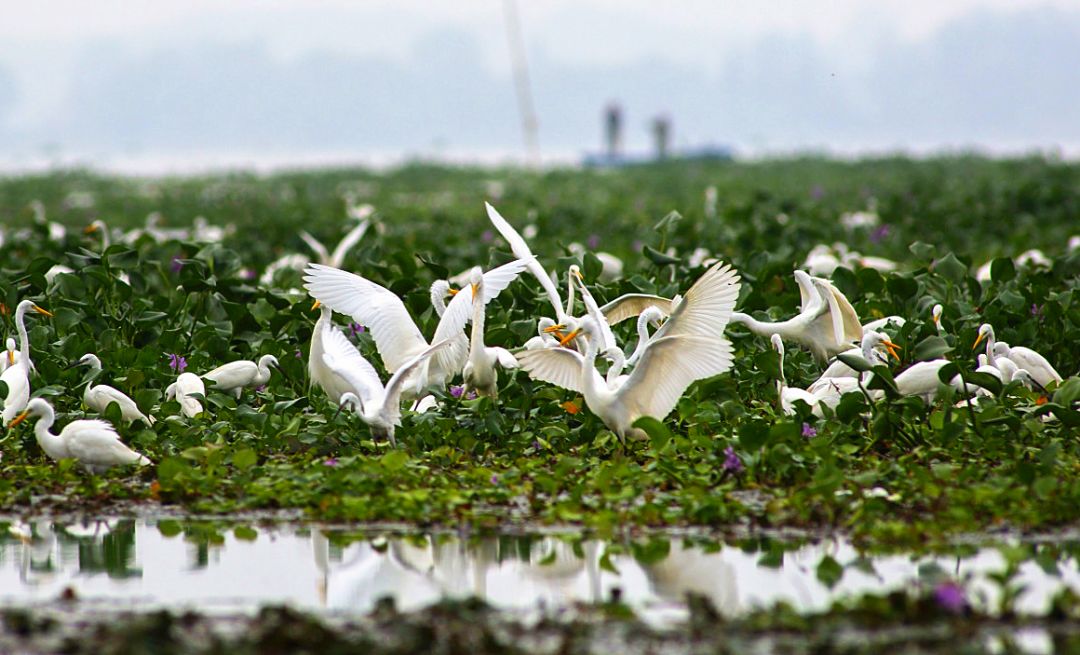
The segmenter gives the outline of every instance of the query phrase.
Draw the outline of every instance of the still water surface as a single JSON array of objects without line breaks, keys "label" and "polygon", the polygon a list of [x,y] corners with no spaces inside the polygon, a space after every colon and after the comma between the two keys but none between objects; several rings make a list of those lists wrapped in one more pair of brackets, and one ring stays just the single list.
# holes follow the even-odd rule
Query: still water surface
[{"label": "still water surface", "polygon": [[572,534],[459,538],[449,534],[403,535],[348,532],[296,524],[251,527],[171,520],[124,519],[70,524],[46,522],[0,523],[0,605],[22,605],[51,601],[69,587],[84,601],[119,607],[247,611],[268,603],[287,603],[310,610],[370,611],[381,597],[392,596],[400,610],[417,609],[443,598],[480,597],[496,607],[515,610],[558,609],[579,602],[604,601],[614,592],[650,622],[663,624],[684,619],[686,592],[705,594],[727,616],[784,601],[803,611],[824,610],[837,598],[868,592],[920,589],[944,578],[965,580],[973,604],[993,610],[1000,599],[1000,586],[988,576],[1004,570],[1010,558],[1020,563],[1013,584],[1024,585],[1016,607],[1024,613],[1042,613],[1053,594],[1067,586],[1080,592],[1079,543],[1023,544],[1016,542],[961,548],[947,555],[862,555],[843,539],[801,543],[757,538],[728,543],[657,536],[618,542],[583,539]]}]

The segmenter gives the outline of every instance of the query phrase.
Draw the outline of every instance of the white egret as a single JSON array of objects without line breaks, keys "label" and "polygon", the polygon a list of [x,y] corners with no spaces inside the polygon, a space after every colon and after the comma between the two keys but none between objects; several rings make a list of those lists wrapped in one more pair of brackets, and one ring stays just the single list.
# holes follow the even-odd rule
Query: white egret
[{"label": "white egret", "polygon": [[7,395],[4,401],[2,417],[4,425],[8,425],[15,417],[27,407],[30,392],[29,373],[33,366],[31,361],[29,340],[25,324],[25,316],[28,311],[32,311],[49,316],[53,315],[29,300],[23,300],[18,304],[14,317],[20,344],[19,358],[9,360],[10,366],[0,374],[0,380],[7,385]]},{"label": "white egret", "polygon": [[[896,352],[900,347],[888,339],[885,334],[874,331],[865,331],[859,348],[853,348],[841,354],[860,356],[873,366],[887,363],[888,355],[892,355],[899,362],[900,358]],[[858,376],[858,372],[837,358],[822,374],[819,379],[848,377],[853,378]],[[886,350],[886,354],[879,352],[878,346],[883,346]]]},{"label": "white egret", "polygon": [[1045,387],[1062,382],[1063,378],[1043,355],[1029,348],[1021,346],[1011,346],[1004,342],[995,341],[994,329],[989,323],[983,323],[980,327],[977,338],[972,348],[974,350],[983,340],[987,340],[987,356],[991,363],[1000,355],[1007,357],[1020,368],[1027,370],[1033,380]]},{"label": "white egret", "polygon": [[776,382],[779,404],[782,411],[785,415],[795,415],[797,411],[795,405],[795,401],[803,401],[809,406],[815,416],[822,416],[820,401],[818,397],[806,390],[787,386],[784,370],[784,360],[785,352],[782,337],[778,334],[772,334],[770,340],[772,345],[779,355],[779,377]]},{"label": "white egret", "polygon": [[[356,322],[369,327],[387,372],[394,373],[408,361],[428,348],[428,344],[400,298],[389,290],[360,276],[335,268],[312,264],[306,269],[305,286],[313,297],[334,310],[351,316]],[[426,387],[443,385],[446,380],[461,370],[468,356],[469,344],[463,330],[469,320],[473,295],[472,290],[455,294],[440,319],[433,341],[451,340],[450,346],[437,352],[426,365],[417,369],[406,384],[406,394],[410,397],[420,396]],[[524,260],[517,260],[483,273],[483,303],[489,302],[511,283],[530,263]]]},{"label": "white egret", "polygon": [[933,306],[932,311],[932,317],[938,336],[945,336],[945,329],[941,322],[941,318],[943,313],[943,305],[939,303]]},{"label": "white egret", "polygon": [[83,401],[85,405],[100,413],[104,413],[110,404],[115,403],[119,406],[123,420],[130,422],[140,420],[150,426],[155,422],[154,418],[146,415],[140,410],[134,400],[119,390],[107,385],[93,385],[93,380],[102,370],[102,363],[96,355],[88,353],[81,357],[76,365],[90,366],[91,376],[87,381],[83,396]]},{"label": "white egret", "polygon": [[732,346],[722,334],[730,317],[739,289],[739,276],[728,267],[715,266],[703,276],[707,283],[696,283],[684,298],[674,300],[671,318],[650,338],[636,367],[629,376],[613,376],[610,386],[598,373],[595,363],[602,342],[599,327],[592,316],[586,316],[578,329],[570,333],[564,341],[574,338],[578,332],[585,332],[589,337],[585,355],[563,348],[527,350],[516,356],[530,376],[582,394],[589,408],[622,439],[643,436],[643,432],[631,426],[641,416],[650,416],[663,421],[690,384],[697,380],[714,376],[727,371],[732,363]]},{"label": "white egret", "polygon": [[476,267],[472,270],[471,281],[472,301],[473,307],[469,354],[463,368],[464,392],[473,391],[482,396],[497,397],[497,372],[495,368],[496,363],[504,369],[514,369],[518,367],[517,360],[508,350],[498,347],[487,347],[484,343],[485,310],[484,295],[484,276],[481,267]]},{"label": "white egret", "polygon": [[306,231],[302,230],[299,235],[317,256],[320,264],[340,268],[343,264],[348,254],[363,237],[370,225],[370,221],[364,216],[341,240],[331,254],[325,246]]},{"label": "white egret", "polygon": [[175,382],[166,387],[165,396],[168,401],[174,398],[180,403],[182,413],[190,419],[205,411],[199,399],[195,398],[192,394],[199,394],[205,397],[205,387],[201,378],[192,373],[181,373]]},{"label": "white egret", "polygon": [[144,465],[153,464],[148,458],[132,450],[123,443],[113,426],[106,421],[87,419],[71,421],[57,436],[49,431],[55,421],[55,414],[52,406],[45,399],[35,398],[29,402],[27,408],[12,421],[11,428],[31,416],[39,417],[33,429],[38,442],[44,452],[54,460],[73,458],[92,473],[100,473],[114,466],[131,464]]},{"label": "white egret", "polygon": [[565,336],[560,325],[556,324],[554,320],[548,317],[542,317],[538,323],[538,335],[529,339],[524,345],[524,348],[528,350],[551,347],[559,347],[561,339]]},{"label": "white egret", "polygon": [[21,352],[17,350],[17,343],[15,339],[9,336],[6,341],[6,349],[3,357],[0,357],[0,373],[6,370],[10,367],[14,365],[21,356]]},{"label": "white egret", "polygon": [[332,321],[332,310],[316,300],[311,309],[320,309],[320,316],[313,328],[308,357],[309,384],[317,384],[334,404],[340,404],[340,397],[346,392],[351,390],[351,385],[345,380],[331,370],[323,361],[324,343],[329,332],[336,329]]},{"label": "white egret", "polygon": [[[948,359],[935,359],[934,360],[918,362],[909,367],[895,377],[895,384],[900,395],[907,396],[919,396],[925,403],[931,403],[936,397],[940,389],[946,385],[939,380],[939,373],[942,368],[951,363]],[[959,374],[957,374],[949,381],[948,386],[959,392],[974,392],[977,387],[967,388]]]},{"label": "white egret", "polygon": [[448,280],[436,280],[431,286],[429,291],[431,303],[437,316],[441,318],[446,311],[447,303],[447,296],[454,296],[460,291],[452,287]]},{"label": "white egret", "polygon": [[350,390],[341,395],[340,403],[352,405],[355,412],[371,429],[376,438],[386,437],[395,447],[394,427],[400,425],[401,399],[408,378],[417,370],[424,366],[434,354],[451,346],[452,340],[445,339],[426,348],[402,364],[384,386],[374,368],[345,337],[339,329],[332,327],[324,334],[324,351],[322,358],[326,366],[350,385]]},{"label": "white egret", "polygon": [[790,319],[778,322],[764,322],[740,312],[733,312],[730,322],[743,324],[755,335],[770,337],[776,333],[787,341],[793,341],[809,349],[816,359],[823,362],[832,356],[848,349],[852,341],[860,341],[863,335],[862,328],[857,315],[845,297],[828,281],[810,277],[806,272],[796,270],[794,274],[799,285],[802,298],[800,314]]},{"label": "white egret", "polygon": [[232,393],[238,400],[243,389],[249,387],[259,387],[267,384],[271,376],[270,366],[279,367],[278,360],[274,355],[263,355],[257,361],[239,360],[222,365],[200,376],[212,382],[214,388],[225,393]]},{"label": "white egret", "polygon": [[906,323],[906,319],[897,315],[892,315],[871,321],[862,325],[864,334],[868,331],[881,331],[887,328],[902,328]]},{"label": "white egret", "polygon": [[[598,280],[602,282],[612,282],[623,276],[624,264],[620,258],[610,253],[600,251],[592,253],[601,262],[601,270],[598,276]],[[571,254],[583,259],[586,252],[586,248],[581,243],[573,242],[566,247]]]},{"label": "white egret", "polygon": [[310,263],[310,258],[302,254],[290,253],[279,258],[267,266],[263,274],[260,278],[260,283],[265,286],[270,286],[274,281],[276,274],[281,270],[294,270],[300,272]]},{"label": "white egret", "polygon": [[655,329],[660,327],[666,315],[659,307],[653,306],[647,308],[638,315],[637,326],[638,343],[631,355],[626,360],[626,365],[631,366],[635,365],[643,353],[651,336],[648,330],[650,325]]}]

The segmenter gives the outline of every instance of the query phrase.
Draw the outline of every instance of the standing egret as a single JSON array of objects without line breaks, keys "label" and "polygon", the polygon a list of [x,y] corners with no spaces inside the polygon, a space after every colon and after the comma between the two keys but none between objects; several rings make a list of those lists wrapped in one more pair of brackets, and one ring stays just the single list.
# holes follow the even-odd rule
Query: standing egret
[{"label": "standing egret", "polygon": [[957,391],[966,392],[966,391],[975,392],[975,387],[968,388],[959,374],[955,375],[946,386],[940,381],[939,374],[942,368],[951,363],[948,359],[935,359],[934,360],[918,362],[909,367],[895,377],[896,388],[900,395],[907,396],[919,396],[924,402],[929,403],[933,402],[941,387],[948,386]]},{"label": "standing egret", "polygon": [[243,389],[247,387],[259,387],[267,384],[271,376],[270,366],[279,367],[278,360],[274,355],[263,355],[256,362],[245,360],[230,362],[205,373],[201,377],[212,382],[214,388],[225,393],[232,393],[238,400]]},{"label": "standing egret", "polygon": [[14,365],[21,356],[21,354],[17,349],[16,340],[9,336],[6,341],[6,349],[2,358],[0,358],[0,373],[6,370],[10,367]]},{"label": "standing egret", "polygon": [[[852,355],[859,355],[873,366],[887,363],[889,354],[899,361],[900,359],[896,351],[901,348],[891,341],[882,333],[874,331],[865,331],[860,346],[861,347],[850,349],[841,354]],[[857,372],[842,361],[837,359],[823,372],[819,379],[849,377],[853,378],[858,376]],[[888,354],[879,353],[878,346],[883,346]]]},{"label": "standing egret", "polygon": [[49,431],[55,421],[55,414],[52,406],[45,399],[35,398],[29,402],[27,408],[12,421],[11,428],[31,416],[39,417],[33,429],[37,440],[43,451],[54,460],[73,458],[93,473],[100,473],[114,466],[131,464],[144,465],[153,464],[148,458],[132,450],[122,443],[115,429],[106,421],[87,419],[71,421],[57,436]]},{"label": "standing egret", "polygon": [[988,358],[992,364],[995,357],[1002,353],[1020,368],[1026,370],[1034,381],[1045,387],[1062,382],[1063,378],[1043,355],[1029,348],[1021,346],[1011,346],[1004,342],[996,342],[993,327],[985,322],[980,328],[977,338],[972,348],[974,350],[983,340],[987,340],[987,352]]},{"label": "standing egret", "polygon": [[[723,335],[738,296],[740,286],[738,274],[728,266],[718,262],[703,274],[685,295],[667,301],[671,317],[647,341],[639,356],[639,362],[631,376],[619,376],[622,367],[618,357],[614,359],[610,385],[600,378],[595,368],[595,359],[603,343],[589,343],[584,357],[578,354],[566,355],[567,349],[519,353],[518,358],[531,376],[583,393],[587,404],[620,438],[641,432],[630,427],[639,416],[648,415],[662,420],[692,381],[725,372],[731,363],[731,346]],[[573,338],[578,331],[591,332],[594,339],[601,333],[596,318],[591,315],[582,320],[582,328],[570,333],[564,341]],[[653,385],[658,386],[656,399],[644,399]],[[586,320],[590,329],[584,330]]]},{"label": "standing egret", "polygon": [[[313,264],[306,269],[305,286],[313,297],[332,309],[351,316],[356,322],[369,327],[386,370],[391,373],[395,372],[411,359],[427,349],[429,345],[399,297],[387,289],[358,275],[334,268]],[[415,369],[406,385],[405,393],[410,397],[420,397],[428,386],[440,386],[462,369],[468,356],[469,342],[463,331],[469,320],[473,295],[471,291],[456,294],[447,306],[436,328],[433,341],[451,340],[450,346],[435,353],[425,366]],[[525,260],[517,260],[483,273],[483,303],[489,302],[511,283],[528,264]]]},{"label": "standing egret", "polygon": [[20,344],[19,357],[9,359],[10,366],[0,374],[0,380],[7,385],[7,396],[5,397],[2,417],[4,425],[8,425],[15,417],[27,407],[30,392],[29,373],[32,367],[29,341],[25,323],[25,316],[28,311],[32,311],[49,316],[53,315],[29,300],[23,300],[18,304],[14,317]]},{"label": "standing egret", "polygon": [[320,316],[313,328],[308,358],[308,367],[310,384],[317,384],[334,404],[340,404],[340,397],[346,392],[351,390],[351,385],[328,367],[323,360],[324,344],[329,332],[337,329],[332,323],[332,310],[316,300],[311,309],[320,309]]},{"label": "standing egret", "polygon": [[466,392],[473,391],[482,396],[497,397],[497,372],[495,368],[496,363],[504,369],[513,369],[518,367],[516,358],[504,348],[484,346],[485,311],[484,294],[484,276],[481,268],[476,267],[472,270],[471,284],[473,311],[469,355],[463,368],[464,388]]},{"label": "standing egret", "polygon": [[166,387],[165,396],[167,400],[176,399],[180,404],[182,413],[189,418],[193,418],[204,411],[202,404],[193,394],[199,394],[205,397],[205,387],[201,378],[192,373],[181,373],[175,382]]},{"label": "standing egret", "polygon": [[351,404],[355,412],[371,429],[376,438],[385,437],[396,447],[394,429],[400,422],[402,393],[405,388],[407,379],[418,369],[424,366],[434,354],[451,346],[452,340],[446,339],[428,347],[402,364],[384,386],[374,368],[345,337],[339,329],[332,327],[324,335],[324,351],[322,358],[326,366],[350,385],[350,390],[341,395],[340,404]]},{"label": "standing egret", "polygon": [[150,426],[156,421],[151,417],[145,415],[138,407],[134,400],[122,392],[108,385],[93,385],[93,380],[102,370],[102,363],[96,355],[88,353],[81,357],[75,365],[80,366],[90,366],[91,374],[87,381],[83,396],[83,401],[85,405],[100,413],[104,413],[110,404],[115,403],[119,406],[123,420],[130,422],[140,420]]},{"label": "standing egret", "polygon": [[795,415],[797,411],[794,402],[803,401],[810,407],[814,415],[820,417],[822,416],[821,406],[819,398],[807,390],[787,386],[784,371],[784,361],[785,351],[782,337],[778,334],[772,334],[770,340],[779,357],[779,376],[776,383],[779,404],[782,411],[785,415]]}]

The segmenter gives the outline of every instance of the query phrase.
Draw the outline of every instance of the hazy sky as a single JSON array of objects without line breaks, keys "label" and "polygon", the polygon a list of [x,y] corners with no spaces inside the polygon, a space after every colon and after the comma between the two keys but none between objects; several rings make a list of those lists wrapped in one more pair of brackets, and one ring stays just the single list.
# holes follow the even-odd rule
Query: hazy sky
[{"label": "hazy sky", "polygon": [[[7,4],[0,27],[0,151],[9,164],[70,156],[107,163],[123,158],[228,160],[255,157],[371,159],[411,153],[485,156],[522,151],[518,115],[510,79],[502,0],[475,2],[264,0],[149,2],[50,0]],[[611,99],[623,102],[629,147],[647,149],[647,122],[660,112],[671,117],[678,146],[723,142],[745,151],[830,148],[838,151],[981,146],[1000,149],[1061,146],[1072,152],[1080,141],[1080,3],[1031,0],[909,0],[745,3],[689,0],[669,4],[640,0],[554,0],[519,3],[539,117],[542,152],[563,158],[598,147],[600,109]]]}]

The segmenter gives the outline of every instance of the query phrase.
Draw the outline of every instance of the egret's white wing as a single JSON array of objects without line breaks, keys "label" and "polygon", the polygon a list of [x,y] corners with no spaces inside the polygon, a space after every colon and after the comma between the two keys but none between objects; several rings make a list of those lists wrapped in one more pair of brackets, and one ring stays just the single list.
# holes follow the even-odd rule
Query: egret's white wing
[{"label": "egret's white wing", "polygon": [[347,233],[338,244],[329,258],[330,265],[336,267],[341,267],[348,253],[362,238],[366,232],[370,224],[369,220],[362,220],[359,224]]},{"label": "egret's white wing", "polygon": [[[517,359],[521,368],[527,372],[532,378],[553,384],[562,388],[581,393],[582,389],[582,371],[585,361],[583,356],[575,351],[565,348],[558,347],[518,352]],[[594,367],[592,374],[600,378]],[[605,384],[600,380],[600,385]]]},{"label": "egret's white wing", "polygon": [[561,317],[563,313],[562,301],[557,288],[547,272],[536,260],[528,245],[524,239],[489,203],[485,203],[489,219],[510,246],[512,251],[519,259],[528,260],[528,269],[541,284],[554,308],[556,313],[556,317]]},{"label": "egret's white wing", "polygon": [[817,283],[824,287],[822,294],[828,303],[832,316],[837,343],[842,344],[852,341],[860,341],[863,335],[863,328],[860,320],[856,312],[844,294],[829,280],[822,278],[811,278]]},{"label": "egret's white wing", "polygon": [[413,371],[424,364],[434,355],[449,348],[454,344],[451,340],[440,340],[404,364],[401,369],[394,374],[387,383],[383,399],[384,407],[393,423],[397,424],[400,418],[400,408],[401,396],[406,380]]},{"label": "egret's white wing", "polygon": [[299,235],[301,238],[316,255],[320,263],[327,264],[330,260],[330,256],[326,247],[305,230],[300,230]]},{"label": "egret's white wing", "polygon": [[652,340],[629,378],[618,390],[617,397],[634,417],[649,416],[662,420],[669,414],[690,384],[697,380],[712,377],[730,369],[733,361],[732,346],[726,339],[683,335]]},{"label": "egret's white wing", "polygon": [[740,290],[740,278],[736,271],[728,265],[717,262],[704,273],[687,292],[680,302],[673,304],[671,316],[654,334],[653,339],[681,335],[693,335],[720,338],[723,333],[732,315]]},{"label": "egret's white wing", "polygon": [[515,369],[519,367],[518,361],[510,351],[500,347],[493,347],[488,349],[493,352],[500,366],[505,369]]},{"label": "egret's white wing", "polygon": [[374,401],[381,396],[383,387],[381,379],[374,368],[337,327],[329,326],[323,333],[323,361],[330,370],[347,382],[365,406]]},{"label": "egret's white wing", "polygon": [[65,440],[70,455],[86,465],[93,466],[108,466],[138,462],[146,459],[143,456],[133,451],[121,442],[119,436],[110,424],[104,421],[87,419],[74,421],[68,425],[62,433],[67,432],[76,436]]},{"label": "egret's white wing", "polygon": [[428,347],[428,343],[412,319],[400,298],[389,290],[357,275],[333,267],[311,264],[305,270],[305,286],[313,297],[334,310],[351,316],[354,320],[370,329],[385,367],[391,374],[411,358]]},{"label": "egret's white wing", "polygon": [[660,296],[645,294],[625,294],[599,308],[610,325],[615,325],[627,319],[638,316],[646,309],[650,307],[656,307],[666,315],[671,313],[672,300]]},{"label": "egret's white wing", "polygon": [[487,271],[483,275],[484,300],[485,305],[495,298],[517,278],[536,259],[531,256],[527,258],[521,258]]}]

